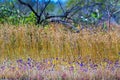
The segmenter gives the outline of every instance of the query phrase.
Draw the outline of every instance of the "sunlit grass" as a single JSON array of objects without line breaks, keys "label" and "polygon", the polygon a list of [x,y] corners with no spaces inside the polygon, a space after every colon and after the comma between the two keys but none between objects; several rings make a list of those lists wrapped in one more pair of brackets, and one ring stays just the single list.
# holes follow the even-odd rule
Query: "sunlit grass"
[{"label": "sunlit grass", "polygon": [[21,26],[4,25],[0,25],[0,50],[1,55],[0,57],[6,59],[12,59],[25,58],[30,57],[34,59],[38,59],[53,58],[60,57],[64,58],[68,60],[76,60],[76,58],[81,57],[84,59],[82,60],[88,61],[85,59],[90,59],[93,61],[99,61],[105,59],[115,60],[119,59],[120,53],[119,55],[120,49],[120,33],[116,31],[114,31],[106,32],[98,30],[95,31],[83,30],[79,33],[75,33],[68,31],[62,30],[62,25],[50,25],[50,27],[45,29],[36,27],[36,26],[27,25]]},{"label": "sunlit grass", "polygon": [[35,62],[39,61],[43,61],[43,64],[46,59],[48,61],[44,63],[47,63],[49,66],[52,62],[52,65],[56,65],[54,68],[59,71],[61,71],[61,66],[58,65],[66,65],[66,67],[70,67],[72,66],[75,68],[77,66],[76,63],[84,63],[86,68],[89,68],[89,65],[92,64],[97,64],[98,66],[105,67],[109,62],[113,63],[118,60],[119,62],[120,56],[120,35],[119,31],[115,30],[116,31],[108,31],[108,32],[100,30],[101,29],[89,30],[85,29],[80,31],[80,33],[75,33],[69,30],[66,30],[62,25],[54,24],[50,24],[48,28],[47,27],[45,28],[39,27],[32,25],[23,25],[15,26],[6,24],[2,25],[1,23],[0,28],[0,62],[2,63],[5,61],[9,61],[17,62],[15,61],[21,59],[25,61],[29,58],[30,58],[36,61]]}]

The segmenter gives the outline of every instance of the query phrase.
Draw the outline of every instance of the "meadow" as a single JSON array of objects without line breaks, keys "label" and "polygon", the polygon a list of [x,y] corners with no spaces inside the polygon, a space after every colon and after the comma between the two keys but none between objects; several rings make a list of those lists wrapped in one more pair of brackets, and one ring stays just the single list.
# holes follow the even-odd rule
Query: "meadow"
[{"label": "meadow", "polygon": [[69,30],[65,29],[62,25],[56,24],[51,24],[48,26],[44,28],[38,27],[34,25],[20,25],[16,26],[5,24],[0,24],[0,79],[17,80],[120,80],[120,35],[119,30],[117,30],[105,31],[99,28],[91,30],[87,29],[84,29],[79,32],[81,33],[75,33]]}]

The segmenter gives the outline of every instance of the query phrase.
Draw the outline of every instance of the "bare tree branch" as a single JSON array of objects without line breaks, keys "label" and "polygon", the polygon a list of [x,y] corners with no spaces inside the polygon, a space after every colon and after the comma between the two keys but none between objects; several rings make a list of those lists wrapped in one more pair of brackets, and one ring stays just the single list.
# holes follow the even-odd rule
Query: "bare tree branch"
[{"label": "bare tree branch", "polygon": [[115,11],[113,14],[119,13],[120,12],[120,8],[119,10]]},{"label": "bare tree branch", "polygon": [[64,14],[65,12],[65,10],[64,10],[60,1],[61,0],[58,0],[58,2],[63,12]]},{"label": "bare tree branch", "polygon": [[18,0],[20,3],[28,7],[28,9],[29,7],[31,11],[38,17],[40,16],[35,12],[35,11],[30,4],[26,3],[21,0]]},{"label": "bare tree branch", "polygon": [[41,23],[40,19],[41,19],[43,13],[49,4],[51,0],[48,0],[48,1],[45,5],[43,9],[41,11],[39,16],[41,17],[38,18],[38,22],[36,23]]},{"label": "bare tree branch", "polygon": [[[46,12],[46,9],[50,3],[52,1],[50,0],[46,1],[48,2],[44,1],[42,5],[43,5],[40,11],[42,12],[38,13],[38,10],[36,13],[32,6],[28,3],[21,1],[23,0],[18,0],[20,3],[28,7],[29,9],[30,7],[30,10],[34,13],[37,18],[37,24],[43,24],[47,21],[52,22],[58,22],[64,25],[66,25],[67,28],[68,26],[68,28],[76,30],[78,32],[80,31],[76,29],[75,26],[73,26],[70,22],[69,24],[69,20],[72,20],[73,21],[71,17],[69,17],[69,14],[73,12],[71,11],[78,10],[78,6],[76,6],[80,4],[80,2],[78,3],[74,6],[68,10],[65,11],[62,6],[61,2],[58,0],[60,6],[63,12],[63,14],[61,15],[46,15],[45,10]],[[44,15],[44,19],[43,17]]]}]

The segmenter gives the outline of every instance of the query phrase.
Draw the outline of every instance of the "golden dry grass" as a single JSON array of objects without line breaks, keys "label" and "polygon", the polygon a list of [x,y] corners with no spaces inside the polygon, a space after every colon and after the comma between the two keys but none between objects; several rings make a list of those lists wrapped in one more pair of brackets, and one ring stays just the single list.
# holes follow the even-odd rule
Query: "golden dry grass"
[{"label": "golden dry grass", "polygon": [[49,28],[39,28],[33,25],[22,25],[16,26],[4,24],[5,25],[1,24],[0,27],[0,56],[1,62],[6,59],[14,60],[19,59],[25,59],[29,57],[36,60],[40,60],[48,58],[54,58],[58,57],[63,59],[66,61],[76,61],[80,58],[86,63],[90,61],[97,63],[103,61],[104,59],[108,59],[112,61],[119,60],[120,56],[120,34],[118,30],[106,32],[99,30],[95,29],[97,30],[90,31],[86,29],[83,30],[78,33],[74,33],[70,31],[64,31],[62,25],[55,25],[51,24],[50,23]]}]

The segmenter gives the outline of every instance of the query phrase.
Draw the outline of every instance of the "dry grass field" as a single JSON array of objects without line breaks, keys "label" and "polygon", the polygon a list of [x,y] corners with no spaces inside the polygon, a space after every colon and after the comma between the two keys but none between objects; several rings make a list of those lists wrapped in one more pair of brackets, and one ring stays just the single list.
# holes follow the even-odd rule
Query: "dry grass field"
[{"label": "dry grass field", "polygon": [[69,80],[120,80],[120,33],[118,30],[110,31],[106,31],[108,32],[99,29],[91,30],[84,29],[79,32],[81,33],[75,33],[65,29],[62,25],[57,25],[50,24],[49,27],[43,28],[39,28],[35,26],[31,25],[22,25],[16,26],[5,24],[1,24],[0,27],[0,77],[1,79],[20,80]]}]

